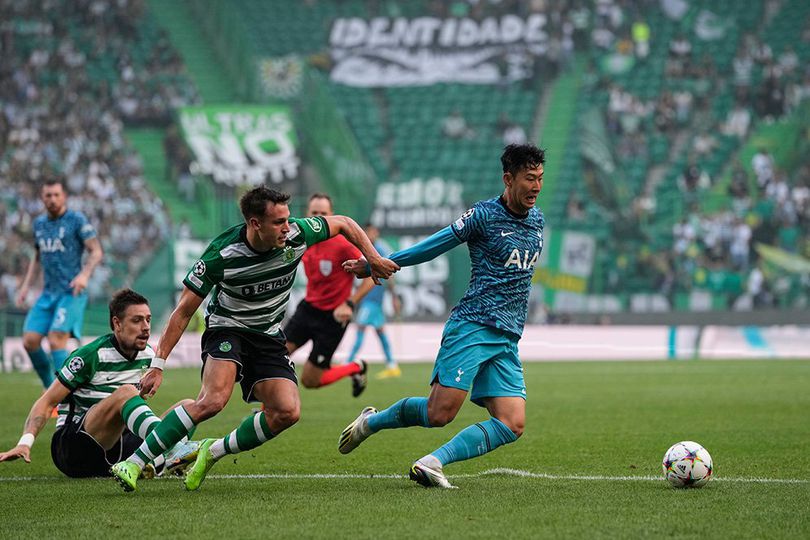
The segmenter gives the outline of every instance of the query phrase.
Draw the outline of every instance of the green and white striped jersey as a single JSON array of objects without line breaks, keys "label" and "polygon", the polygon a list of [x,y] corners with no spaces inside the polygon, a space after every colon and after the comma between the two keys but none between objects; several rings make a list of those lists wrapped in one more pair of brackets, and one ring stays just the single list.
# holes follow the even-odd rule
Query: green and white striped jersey
[{"label": "green and white striped jersey", "polygon": [[285,247],[272,249],[261,253],[255,251],[247,244],[245,224],[230,227],[211,242],[201,257],[190,270],[183,281],[184,285],[200,296],[205,297],[213,290],[211,299],[206,309],[206,328],[235,328],[274,336],[279,334],[299,262],[308,247],[329,238],[329,228],[325,219],[321,216],[300,219],[290,218],[290,228]]},{"label": "green and white striped jersey", "polygon": [[91,406],[112,394],[116,389],[125,384],[137,384],[155,356],[154,350],[149,346],[141,351],[131,360],[123,356],[118,347],[113,333],[109,333],[77,349],[70,354],[56,374],[59,381],[73,392],[57,406],[58,416],[56,426],[58,428],[65,424],[71,405],[74,409],[74,415],[82,416]]}]

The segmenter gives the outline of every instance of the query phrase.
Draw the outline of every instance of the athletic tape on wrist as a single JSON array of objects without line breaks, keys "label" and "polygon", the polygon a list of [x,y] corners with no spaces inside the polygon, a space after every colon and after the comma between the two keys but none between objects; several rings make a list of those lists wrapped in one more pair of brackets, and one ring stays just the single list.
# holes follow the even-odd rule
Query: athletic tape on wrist
[{"label": "athletic tape on wrist", "polygon": [[23,446],[32,447],[32,446],[34,442],[35,438],[34,434],[30,433],[25,433],[20,439],[18,442],[18,446],[22,445]]},{"label": "athletic tape on wrist", "polygon": [[150,364],[150,368],[155,368],[160,370],[163,371],[166,363],[166,360],[157,356],[152,359]]}]

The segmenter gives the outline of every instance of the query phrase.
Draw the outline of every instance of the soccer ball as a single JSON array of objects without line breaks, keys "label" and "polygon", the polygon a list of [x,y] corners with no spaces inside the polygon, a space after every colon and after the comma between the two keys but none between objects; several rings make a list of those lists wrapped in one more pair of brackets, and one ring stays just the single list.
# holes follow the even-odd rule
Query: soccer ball
[{"label": "soccer ball", "polygon": [[671,446],[664,455],[662,465],[665,478],[675,487],[702,487],[711,479],[713,468],[712,458],[706,449],[696,442],[690,441],[682,441]]}]

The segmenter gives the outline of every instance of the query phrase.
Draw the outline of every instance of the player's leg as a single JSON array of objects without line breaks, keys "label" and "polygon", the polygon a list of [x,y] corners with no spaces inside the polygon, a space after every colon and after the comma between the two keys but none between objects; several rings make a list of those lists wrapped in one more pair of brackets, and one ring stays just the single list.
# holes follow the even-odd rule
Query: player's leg
[{"label": "player's leg", "polygon": [[274,378],[258,382],[253,389],[253,395],[264,405],[263,410],[246,417],[237,428],[227,435],[217,440],[210,445],[210,449],[213,459],[217,460],[228,454],[234,454],[254,449],[268,441],[296,423],[300,416],[300,398],[296,383],[286,378]]},{"label": "player's leg", "polygon": [[45,388],[49,387],[54,378],[51,359],[42,347],[43,334],[35,332],[24,332],[23,337],[23,345],[31,361],[34,371],[36,372]]},{"label": "player's leg", "polygon": [[53,371],[57,371],[61,368],[68,356],[68,341],[71,335],[66,332],[52,330],[48,332],[47,337],[51,353],[51,360],[53,364]]},{"label": "player's leg", "polygon": [[[124,461],[115,464],[110,470],[125,490],[132,491],[136,488],[136,481],[145,465],[171,448],[194,430],[197,424],[215,415],[222,410],[229,400],[238,371],[238,365],[232,361],[208,357],[203,369],[202,387],[197,399],[190,403],[178,406],[171,410],[155,429],[146,437],[141,445]],[[203,354],[208,354],[205,348]]]},{"label": "player's leg", "polygon": [[502,335],[498,330],[487,330],[491,337],[479,346],[492,349],[495,353],[481,367],[473,382],[471,399],[477,404],[485,406],[491,415],[491,419],[466,427],[444,445],[417,461],[411,471],[411,478],[426,486],[451,487],[442,474],[443,467],[448,464],[480,456],[506,444],[514,442],[522,433],[525,420],[525,388],[521,366],[517,354],[517,339]]},{"label": "player's leg", "polygon": [[58,300],[53,320],[48,333],[48,337],[54,369],[54,371],[58,371],[69,354],[68,341],[71,336],[80,339],[84,316],[88,298],[87,294],[75,296],[69,293],[62,296]]},{"label": "player's leg", "polygon": [[144,439],[161,421],[139,395],[138,389],[133,385],[126,384],[116,389],[112,394],[95,405],[89,410],[85,418],[84,431],[90,435],[106,450],[112,448],[120,439],[125,427],[129,427],[130,431]]},{"label": "player's leg", "polygon": [[339,441],[339,452],[349,453],[372,434],[384,429],[393,429],[412,426],[433,427],[444,426],[455,418],[477,373],[483,358],[478,344],[481,340],[480,325],[456,321],[448,321],[443,334],[442,343],[431,377],[432,385],[430,397],[410,397],[402,399],[384,410],[378,412],[370,406],[363,410],[358,418],[342,431]]},{"label": "player's leg", "polygon": [[377,377],[381,379],[400,377],[402,372],[393,357],[390,342],[386,333],[384,325],[381,325],[375,328],[376,333],[379,340],[385,356],[386,368]]},{"label": "player's leg", "polygon": [[229,434],[216,440],[208,439],[201,444],[196,461],[188,471],[184,483],[187,490],[195,490],[199,488],[207,473],[216,462],[227,454],[234,454],[254,449],[263,444],[297,422],[300,414],[300,401],[296,376],[294,366],[287,355],[282,340],[271,337],[258,337],[244,344],[250,359],[245,362],[243,371],[244,377],[240,382],[244,401],[249,403],[259,401],[263,403],[263,409],[248,416]]},{"label": "player's leg", "polygon": [[46,389],[53,382],[54,374],[53,364],[49,356],[42,347],[42,340],[50,328],[53,319],[54,303],[52,297],[44,292],[26,315],[23,328],[23,345],[30,358],[34,369]]},{"label": "player's leg", "polygon": [[347,362],[353,362],[362,345],[364,341],[366,326],[358,323],[356,326],[356,336],[355,341],[348,357]]},{"label": "player's leg", "polygon": [[366,388],[366,364],[362,359],[336,366],[331,365],[333,355],[345,333],[346,327],[335,320],[330,312],[320,312],[312,316],[311,325],[311,331],[313,346],[307,362],[304,366],[301,379],[303,386],[307,388],[318,388],[332,384],[346,377],[352,377],[353,394],[356,398]]}]

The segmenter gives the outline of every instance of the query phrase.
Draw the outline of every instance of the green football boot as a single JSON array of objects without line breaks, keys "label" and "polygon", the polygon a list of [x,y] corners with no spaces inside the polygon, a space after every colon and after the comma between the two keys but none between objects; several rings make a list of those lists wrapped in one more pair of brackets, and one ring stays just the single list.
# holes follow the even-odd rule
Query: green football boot
[{"label": "green football boot", "polygon": [[193,464],[186,472],[184,483],[186,490],[191,491],[198,490],[204,480],[207,473],[217,461],[213,456],[210,450],[210,446],[214,443],[216,439],[206,439],[201,442],[198,450],[197,457]]},{"label": "green football boot", "polygon": [[111,474],[126,492],[131,492],[136,490],[137,485],[137,480],[141,474],[141,468],[134,463],[127,461],[123,461],[115,464],[109,469]]}]

